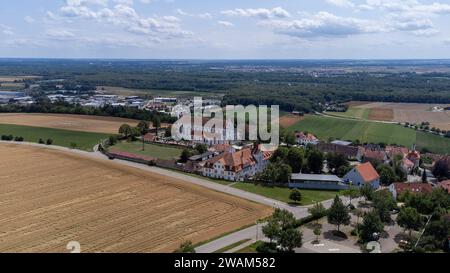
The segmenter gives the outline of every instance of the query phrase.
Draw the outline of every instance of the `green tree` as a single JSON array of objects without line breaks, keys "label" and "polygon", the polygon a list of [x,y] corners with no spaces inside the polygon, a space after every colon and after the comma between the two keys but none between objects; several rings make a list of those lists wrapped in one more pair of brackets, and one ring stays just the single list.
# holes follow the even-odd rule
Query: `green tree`
[{"label": "green tree", "polygon": [[314,228],[313,232],[316,237],[316,240],[314,241],[319,242],[319,237],[322,233],[322,231],[321,226],[316,226],[318,227]]},{"label": "green tree", "polygon": [[321,173],[323,168],[324,154],[321,152],[315,149],[314,149],[308,153],[307,161],[307,165],[310,172],[317,174],[319,174]]},{"label": "green tree", "polygon": [[392,167],[385,165],[380,165],[377,169],[378,172],[380,176],[380,182],[385,185],[389,185],[397,181],[397,177]]},{"label": "green tree", "polygon": [[374,194],[373,201],[373,206],[375,209],[379,214],[380,219],[385,223],[389,223],[392,221],[391,216],[391,210],[397,207],[396,201],[393,197],[391,193],[388,191],[379,191]]},{"label": "green tree", "polygon": [[428,183],[428,180],[426,171],[425,168],[422,172],[422,183]]},{"label": "green tree", "polygon": [[292,168],[292,172],[295,173],[300,173],[303,163],[304,153],[303,149],[294,147],[290,149],[287,155],[286,162]]},{"label": "green tree", "polygon": [[289,152],[289,149],[285,147],[279,147],[274,153],[270,160],[273,164],[274,163],[282,161],[285,161]]},{"label": "green tree", "polygon": [[299,230],[292,228],[289,229],[281,231],[279,238],[278,245],[288,252],[293,252],[294,248],[298,248],[302,246],[302,234]]},{"label": "green tree", "polygon": [[351,186],[346,190],[344,191],[343,195],[349,198],[349,204],[352,204],[352,200],[359,197],[360,195],[360,190],[358,188]]},{"label": "green tree", "polygon": [[311,215],[313,219],[316,219],[316,224],[318,224],[319,219],[327,215],[327,211],[323,205],[322,203],[317,202],[316,204],[308,209],[308,211]]},{"label": "green tree", "polygon": [[348,209],[343,204],[341,199],[337,196],[336,196],[328,212],[327,216],[328,220],[328,224],[329,223],[337,226],[337,231],[340,231],[340,226],[343,225],[349,225],[350,223],[351,217],[350,217]]},{"label": "green tree", "polygon": [[373,211],[366,213],[363,218],[363,222],[360,227],[359,230],[359,234],[361,241],[366,242],[372,241],[373,239],[373,234],[376,233],[380,233],[384,230],[384,226],[377,212]]},{"label": "green tree", "polygon": [[195,249],[192,242],[190,241],[185,241],[180,245],[179,249],[176,250],[175,253],[196,253]]},{"label": "green tree", "polygon": [[412,230],[416,230],[419,229],[422,224],[421,217],[421,216],[415,208],[407,207],[403,207],[400,211],[397,218],[397,222],[399,226],[404,228],[404,229],[409,231],[409,237],[411,237],[411,234]]},{"label": "green tree", "polygon": [[132,134],[132,130],[131,126],[127,124],[123,124],[119,129],[119,134],[120,134],[126,138],[128,139],[130,138]]},{"label": "green tree", "polygon": [[373,188],[370,184],[365,184],[361,187],[360,188],[360,195],[364,197],[366,202],[369,201],[371,201],[373,199],[374,193],[375,192]]},{"label": "green tree", "polygon": [[193,156],[194,154],[194,152],[192,150],[188,149],[184,149],[181,154],[180,158],[180,162],[185,163],[189,160],[189,158]]},{"label": "green tree", "polygon": [[200,154],[206,153],[208,150],[208,146],[204,144],[197,144],[195,147],[196,151]]},{"label": "green tree", "polygon": [[270,240],[270,244],[271,243],[276,240],[279,236],[281,229],[281,228],[277,220],[272,218],[267,222],[267,224],[262,227],[262,231],[265,236]]},{"label": "green tree", "polygon": [[290,194],[289,198],[295,203],[300,203],[301,199],[302,201],[302,196],[301,192],[297,189],[293,189]]},{"label": "green tree", "polygon": [[142,151],[146,150],[145,149],[145,142],[144,137],[149,131],[149,123],[145,121],[140,121],[137,127],[139,130],[142,140]]},{"label": "green tree", "polygon": [[327,159],[328,167],[333,173],[337,174],[338,170],[343,167],[348,168],[350,165],[348,161],[347,160],[346,156],[340,153],[328,153],[327,155]]},{"label": "green tree", "polygon": [[155,115],[152,120],[153,127],[156,128],[156,132],[158,135],[159,130],[161,126],[161,119],[159,115]]}]

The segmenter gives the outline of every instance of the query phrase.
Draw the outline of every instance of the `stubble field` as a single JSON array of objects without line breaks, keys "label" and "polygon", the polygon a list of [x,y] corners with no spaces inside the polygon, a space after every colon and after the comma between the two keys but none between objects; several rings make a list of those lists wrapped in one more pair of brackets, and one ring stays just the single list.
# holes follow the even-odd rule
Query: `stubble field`
[{"label": "stubble field", "polygon": [[35,114],[13,113],[9,113],[5,114],[0,114],[0,124],[10,124],[26,126],[31,126],[47,128],[60,129],[75,131],[89,132],[102,133],[117,134],[119,129],[122,124],[126,123],[132,126],[136,126],[138,122],[134,120],[121,118],[79,115],[51,114]]},{"label": "stubble field", "polygon": [[188,183],[139,170],[64,152],[9,144],[0,144],[0,231],[0,252],[68,252],[66,246],[69,241],[79,241],[82,252],[170,252],[177,248],[182,241],[190,240],[195,243],[210,239],[254,222],[269,215],[273,209],[258,204],[192,185]]}]

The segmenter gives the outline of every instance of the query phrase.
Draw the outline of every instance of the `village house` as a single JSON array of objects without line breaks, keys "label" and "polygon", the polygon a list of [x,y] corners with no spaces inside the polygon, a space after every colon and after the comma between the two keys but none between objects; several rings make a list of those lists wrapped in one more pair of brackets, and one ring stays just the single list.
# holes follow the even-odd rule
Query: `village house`
[{"label": "village house", "polygon": [[415,194],[420,193],[431,193],[433,189],[431,185],[426,183],[394,183],[389,186],[389,190],[395,199],[396,199],[402,194],[408,191]]},{"label": "village house", "polygon": [[243,181],[252,177],[266,168],[272,155],[272,152],[265,152],[260,150],[258,146],[252,149],[247,148],[240,151],[232,152],[226,152],[218,156],[212,158],[206,161],[202,170],[202,176],[218,179],[222,179],[232,181]]},{"label": "village house", "polygon": [[301,145],[305,145],[305,146],[310,144],[313,145],[317,145],[319,142],[318,138],[314,135],[309,133],[297,132],[295,133],[296,141],[297,143]]},{"label": "village house", "polygon": [[347,157],[348,160],[354,160],[361,161],[362,158],[364,154],[364,148],[360,147],[348,146],[332,143],[319,143],[317,146],[318,150],[325,153],[334,153],[341,154]]},{"label": "village house", "polygon": [[382,150],[372,149],[366,149],[364,153],[363,160],[363,162],[374,161],[372,160],[383,162],[381,163],[385,163],[388,159],[387,154],[386,152]]},{"label": "village house", "polygon": [[415,165],[414,163],[407,158],[406,157],[402,159],[401,164],[400,166],[405,173],[410,174],[413,169]]},{"label": "village house", "polygon": [[450,180],[446,180],[441,182],[437,185],[438,188],[442,188],[443,189],[448,193],[450,194]]},{"label": "village house", "polygon": [[413,163],[414,163],[414,168],[420,166],[420,161],[421,157],[419,152],[414,150],[409,153],[408,154],[406,157],[408,159]]},{"label": "village house", "polygon": [[374,189],[378,189],[380,186],[380,176],[369,161],[368,163],[361,164],[357,166],[349,172],[344,176],[343,181],[348,184],[351,184],[352,186],[361,187],[369,183]]},{"label": "village house", "polygon": [[393,160],[396,156],[400,156],[402,159],[404,158],[408,155],[409,151],[409,149],[405,147],[401,146],[386,146],[385,150],[389,159]]}]

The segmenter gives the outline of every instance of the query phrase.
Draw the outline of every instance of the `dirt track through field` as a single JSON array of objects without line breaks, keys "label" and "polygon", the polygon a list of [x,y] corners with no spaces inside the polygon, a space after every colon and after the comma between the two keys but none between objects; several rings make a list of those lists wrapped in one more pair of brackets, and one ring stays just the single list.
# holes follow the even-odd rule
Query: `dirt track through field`
[{"label": "dirt track through field", "polygon": [[105,133],[117,134],[119,129],[122,124],[126,123],[132,126],[136,126],[138,122],[134,120],[121,118],[111,117],[76,115],[50,114],[37,114],[10,113],[6,114],[0,114],[0,124],[10,124],[39,127],[77,131]]},{"label": "dirt track through field", "polygon": [[170,178],[115,164],[111,162],[103,162],[64,152],[9,144],[0,144],[0,252],[68,252],[65,247],[69,241],[79,241],[83,252],[170,252],[177,248],[182,241],[189,240],[196,242],[207,240],[252,223],[256,220],[267,216],[272,212],[271,208]]}]

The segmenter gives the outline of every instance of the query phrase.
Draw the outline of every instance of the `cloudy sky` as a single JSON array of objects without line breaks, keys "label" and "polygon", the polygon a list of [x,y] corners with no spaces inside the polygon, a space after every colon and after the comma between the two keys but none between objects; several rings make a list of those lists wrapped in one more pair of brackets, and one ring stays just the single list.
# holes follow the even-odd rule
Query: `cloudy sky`
[{"label": "cloudy sky", "polygon": [[0,57],[114,58],[195,59],[338,59],[344,58],[367,59],[440,58],[450,58],[450,0],[243,0],[32,0],[0,0]]}]

